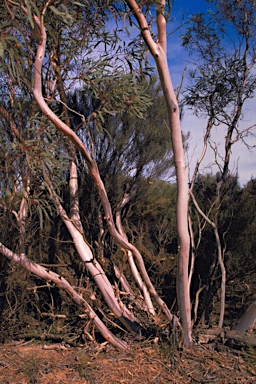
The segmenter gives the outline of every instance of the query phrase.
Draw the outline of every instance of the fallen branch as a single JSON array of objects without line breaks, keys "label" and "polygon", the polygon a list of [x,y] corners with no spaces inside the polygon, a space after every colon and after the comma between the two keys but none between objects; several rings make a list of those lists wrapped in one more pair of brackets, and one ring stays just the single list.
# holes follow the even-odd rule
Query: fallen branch
[{"label": "fallen branch", "polygon": [[63,344],[53,344],[51,345],[43,345],[42,349],[47,350],[66,350],[71,349],[67,347]]},{"label": "fallen branch", "polygon": [[67,318],[67,316],[62,314],[45,313],[44,313],[45,312],[41,313],[41,316],[44,317],[60,318],[64,318],[63,319]]},{"label": "fallen branch", "polygon": [[242,333],[236,330],[228,330],[220,328],[211,328],[213,329],[204,330],[199,333],[198,339],[198,343],[201,344],[207,344],[214,341],[218,339],[222,340],[223,344],[225,344],[227,340],[232,341],[230,340],[243,344],[241,347],[246,346],[256,347],[256,339],[252,336],[248,334]]}]

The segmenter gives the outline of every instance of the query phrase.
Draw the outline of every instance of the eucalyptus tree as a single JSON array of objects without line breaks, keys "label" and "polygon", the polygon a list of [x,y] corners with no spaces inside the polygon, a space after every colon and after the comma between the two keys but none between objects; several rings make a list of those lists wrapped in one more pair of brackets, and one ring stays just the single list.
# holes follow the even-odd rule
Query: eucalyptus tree
[{"label": "eucalyptus tree", "polygon": [[[151,103],[143,114],[143,119],[133,115],[128,110],[119,115],[105,117],[100,131],[92,124],[90,128],[90,137],[93,142],[95,158],[110,201],[113,213],[126,222],[126,230],[130,232],[129,223],[126,219],[129,210],[126,206],[132,199],[132,204],[136,203],[136,210],[138,210],[137,200],[142,204],[150,185],[150,180],[164,179],[170,179],[173,173],[173,156],[167,123],[168,119],[160,86],[155,76],[143,81],[145,91],[151,99]],[[77,89],[67,95],[71,125],[72,129],[77,129],[78,136],[87,140],[84,134],[87,128],[80,117],[85,116],[89,109],[88,105],[94,106],[94,113],[97,113],[97,102],[89,90]],[[90,177],[83,159],[78,159],[78,166],[81,177],[87,179],[83,184],[87,188],[91,185],[91,194],[93,202],[90,207],[95,223],[99,222],[95,234],[91,233],[98,246],[98,250],[101,254],[102,261],[104,248],[97,233],[100,226],[101,238],[105,241],[108,235],[107,229],[102,226],[102,207],[97,197],[97,193],[94,185],[90,183]],[[120,205],[125,193],[125,204]],[[73,114],[72,110],[79,112],[80,116]],[[82,209],[88,209],[88,205],[83,204]],[[133,220],[133,226],[137,224]]]},{"label": "eucalyptus tree", "polygon": [[[107,229],[115,241],[124,251],[128,258],[133,276],[144,296],[143,305],[136,299],[135,303],[154,319],[156,314],[152,297],[170,321],[174,318],[166,305],[157,293],[148,275],[141,253],[128,239],[121,222],[121,211],[131,196],[132,189],[123,196],[116,208],[116,224],[109,198],[97,162],[96,145],[103,144],[100,133],[104,132],[106,121],[120,120],[120,129],[126,129],[125,111],[142,119],[151,103],[145,91],[145,85],[137,80],[133,73],[138,68],[141,78],[144,51],[139,39],[126,46],[118,37],[119,24],[114,24],[111,32],[107,31],[108,24],[118,19],[122,12],[132,20],[133,16],[138,18],[141,31],[157,62],[165,97],[172,132],[174,157],[177,169],[178,191],[178,231],[181,241],[178,283],[180,287],[178,291],[186,346],[191,345],[191,331],[187,275],[189,242],[186,222],[187,218],[187,183],[177,101],[171,83],[166,60],[165,19],[164,2],[157,4],[157,17],[160,40],[157,44],[146,30],[148,7],[140,9],[135,2],[127,2],[132,13],[121,3],[97,1],[93,2],[47,1],[6,1],[1,6],[1,33],[0,56],[4,86],[1,98],[5,101],[0,111],[7,140],[7,161],[11,158],[15,149],[18,171],[14,171],[14,179],[9,179],[11,193],[2,192],[1,209],[15,218],[20,247],[13,250],[1,241],[0,246],[1,253],[43,279],[51,281],[68,292],[77,304],[82,306],[88,314],[88,323],[93,322],[103,336],[118,348],[124,349],[128,346],[110,332],[91,306],[64,277],[29,259],[26,255],[27,224],[32,205],[36,206],[43,225],[43,216],[58,214],[71,235],[75,249],[97,285],[112,314],[133,334],[139,333],[139,321],[114,290],[85,236],[81,215],[79,189],[77,162],[78,155],[83,158],[84,165],[96,188],[104,214],[99,220]],[[78,86],[88,89],[97,101],[93,108],[89,105],[85,114],[69,108],[67,91]],[[60,188],[69,174],[69,202],[63,203],[60,196]],[[142,145],[136,158],[136,172],[138,176],[142,170],[140,162],[148,156]],[[129,283],[115,270],[127,294],[131,294]],[[76,126],[72,125],[72,114],[79,116],[81,123]],[[135,128],[130,140],[143,140]],[[158,154],[147,161],[160,163]],[[36,182],[39,186],[35,195],[32,191]],[[11,160],[7,169],[13,169]]]},{"label": "eucalyptus tree", "polygon": [[126,1],[131,11],[132,15],[136,19],[141,34],[155,62],[164,94],[168,113],[170,130],[172,141],[176,171],[177,189],[177,232],[179,241],[178,252],[177,283],[177,294],[184,337],[184,346],[189,347],[192,343],[192,326],[191,322],[189,285],[188,274],[190,243],[187,218],[188,214],[188,178],[187,169],[185,161],[180,122],[180,115],[178,101],[173,87],[167,60],[167,28],[168,12],[170,9],[170,3],[167,4],[164,0],[161,0],[155,3],[156,23],[157,31],[155,40],[151,28],[151,24],[148,18],[151,3],[141,4],[133,0]]},{"label": "eucalyptus tree", "polygon": [[[195,68],[191,72],[191,85],[187,87],[184,103],[191,108],[197,116],[207,119],[202,153],[197,162],[191,182],[190,194],[197,210],[204,219],[213,229],[218,250],[217,254],[222,276],[221,289],[221,308],[219,322],[219,327],[222,327],[224,318],[226,273],[223,260],[226,246],[221,240],[218,228],[219,223],[221,206],[229,187],[230,165],[231,154],[235,148],[235,144],[239,139],[247,144],[247,138],[252,135],[255,124],[240,129],[242,120],[246,115],[246,102],[254,97],[256,84],[255,69],[255,17],[256,13],[255,1],[231,1],[208,1],[212,7],[208,14],[198,14],[191,17],[190,24],[183,36],[183,44],[196,58]],[[200,166],[208,147],[213,150],[214,160],[219,170],[219,179],[216,186],[215,200],[207,214],[203,208],[199,206],[193,194],[193,189]],[[223,132],[224,154],[219,153],[218,145],[211,139],[211,134],[214,127],[218,127],[218,132]]]}]

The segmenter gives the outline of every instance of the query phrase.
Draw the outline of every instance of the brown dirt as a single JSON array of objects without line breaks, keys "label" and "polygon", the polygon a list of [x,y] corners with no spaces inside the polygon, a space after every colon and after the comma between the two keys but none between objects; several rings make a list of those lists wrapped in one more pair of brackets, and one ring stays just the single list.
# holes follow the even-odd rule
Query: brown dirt
[{"label": "brown dirt", "polygon": [[148,341],[142,343],[132,344],[128,352],[120,352],[105,343],[101,345],[90,345],[79,348],[73,348],[62,345],[34,345],[30,343],[11,343],[0,346],[0,384],[31,384],[35,383],[54,384],[60,383],[65,384],[72,383],[81,384],[117,384],[172,383],[182,384],[191,383],[217,383],[221,384],[242,383],[256,383],[256,356],[255,351],[249,355],[239,353],[235,354],[229,350],[218,352],[205,346],[199,345],[188,351],[171,351],[167,345],[156,345]]}]

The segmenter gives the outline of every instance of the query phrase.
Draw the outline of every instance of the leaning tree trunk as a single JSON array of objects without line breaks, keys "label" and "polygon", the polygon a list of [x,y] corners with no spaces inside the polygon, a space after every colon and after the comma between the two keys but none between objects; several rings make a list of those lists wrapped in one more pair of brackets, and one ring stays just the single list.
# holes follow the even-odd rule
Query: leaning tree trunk
[{"label": "leaning tree trunk", "polygon": [[256,326],[256,300],[255,300],[243,315],[240,319],[238,323],[233,329],[243,333],[251,329],[254,329]]},{"label": "leaning tree trunk", "polygon": [[[151,298],[146,285],[145,284],[136,266],[132,252],[129,249],[127,252],[128,262],[134,278],[142,293],[144,297],[145,303],[148,311],[151,315],[155,316],[155,312]],[[122,200],[117,207],[116,216],[116,225],[119,232],[122,237],[128,241],[128,239],[122,225],[121,216],[121,212],[124,207],[129,201],[131,197],[131,194],[126,194]]]},{"label": "leaning tree trunk", "polygon": [[[165,303],[158,295],[150,279],[146,270],[142,256],[136,247],[127,241],[127,239],[119,233],[115,226],[112,212],[108,197],[96,163],[83,143],[72,129],[66,124],[49,108],[42,95],[42,67],[45,54],[46,42],[47,37],[44,22],[44,15],[49,4],[47,3],[41,14],[40,19],[34,15],[33,18],[40,32],[40,39],[38,42],[36,57],[34,67],[34,85],[33,94],[41,110],[56,127],[67,138],[73,143],[80,152],[84,158],[99,194],[104,211],[106,220],[110,234],[122,246],[131,251],[136,260],[139,269],[150,294],[154,296],[155,300],[165,313],[169,320],[171,321],[173,317]],[[68,225],[68,220],[65,221],[66,225]],[[78,232],[75,237],[79,237]],[[103,286],[103,291],[106,291]]]},{"label": "leaning tree trunk", "polygon": [[167,61],[166,34],[166,20],[164,14],[164,8],[167,3],[163,0],[159,2],[157,14],[158,42],[154,41],[151,35],[148,23],[140,8],[135,0],[125,0],[139,23],[140,30],[149,49],[156,63],[161,83],[165,98],[168,114],[176,169],[177,189],[177,229],[179,241],[178,256],[177,287],[177,293],[180,313],[184,336],[184,346],[189,347],[192,343],[191,309],[189,287],[188,272],[190,241],[188,226],[188,177],[184,154],[181,129],[178,102],[173,87]]},{"label": "leaning tree trunk", "polygon": [[74,288],[69,284],[67,280],[60,275],[30,260],[26,257],[24,253],[19,255],[13,252],[5,246],[0,242],[0,252],[12,261],[19,264],[32,273],[43,279],[47,281],[51,281],[56,284],[59,288],[64,289],[72,298],[76,304],[80,306],[84,306],[84,310],[88,313],[89,317],[92,321],[103,337],[117,348],[121,350],[127,349],[129,347],[125,343],[112,334],[96,314],[90,306],[82,296],[76,292]]},{"label": "leaning tree trunk", "polygon": [[[70,217],[69,219],[54,190],[52,192],[61,217],[72,237],[76,248],[80,256],[85,263],[88,270],[91,274],[100,289],[105,300],[109,307],[115,315],[130,332],[134,334],[134,330],[130,325],[137,320],[126,307],[121,300],[117,300],[115,293],[99,262],[94,257],[84,237],[84,231],[80,216],[80,212],[78,190],[78,177],[76,161],[76,151],[74,143],[68,139],[67,141],[68,151],[70,157],[69,178],[70,206]],[[70,121],[68,113],[66,94],[59,64],[55,65],[55,72],[57,80],[57,87],[62,104],[65,124],[70,128]],[[58,58],[58,63],[60,62],[60,54],[56,52],[55,59]],[[87,253],[90,261],[84,257]],[[137,325],[133,328],[137,329]]]}]

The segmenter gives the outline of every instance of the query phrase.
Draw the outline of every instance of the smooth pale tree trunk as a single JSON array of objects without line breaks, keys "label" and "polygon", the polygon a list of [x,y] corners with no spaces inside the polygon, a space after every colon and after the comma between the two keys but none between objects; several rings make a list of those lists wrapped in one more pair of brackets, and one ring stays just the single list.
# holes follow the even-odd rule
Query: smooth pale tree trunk
[{"label": "smooth pale tree trunk", "polygon": [[233,329],[243,333],[251,329],[254,329],[256,326],[256,301],[254,301],[247,310],[244,314],[240,319],[238,323]]},{"label": "smooth pale tree trunk", "polygon": [[191,246],[191,255],[190,264],[189,277],[188,282],[189,280],[189,290],[191,289],[191,285],[192,279],[194,273],[196,256],[196,250],[195,243],[194,234],[190,210],[188,212],[188,221],[190,238]]},{"label": "smooth pale tree trunk", "polygon": [[[138,321],[135,317],[120,300],[117,300],[113,288],[100,264],[94,257],[92,251],[86,241],[84,235],[72,220],[68,216],[66,212],[60,202],[54,190],[52,188],[52,194],[55,200],[60,216],[67,228],[73,240],[74,245],[80,257],[85,264],[92,277],[99,288],[109,308],[113,313],[120,321],[131,333],[135,334],[138,330],[136,325],[132,326],[132,323]],[[50,180],[47,178],[48,185],[51,184]]]},{"label": "smooth pale tree trunk", "polygon": [[156,43],[152,37],[146,19],[136,1],[132,0],[125,0],[138,22],[141,32],[148,47],[156,63],[166,103],[169,119],[176,171],[177,189],[177,229],[179,241],[178,256],[177,285],[177,293],[181,320],[184,336],[184,346],[190,347],[192,342],[191,306],[190,299],[188,273],[190,242],[188,227],[188,177],[184,154],[181,129],[178,102],[173,87],[167,61],[166,36],[166,20],[164,14],[164,9],[166,2],[162,0],[157,11],[157,18],[158,40]]},{"label": "smooth pale tree trunk", "polygon": [[[94,259],[90,248],[83,237],[82,227],[79,214],[79,205],[77,195],[77,169],[75,164],[72,160],[70,163],[70,180],[71,210],[70,208],[71,220],[67,215],[60,203],[58,198],[55,199],[61,216],[68,229],[71,234],[78,252],[83,262],[88,263],[87,267],[92,276],[99,287],[110,309],[122,323],[131,333],[135,333],[132,324],[136,319],[128,309],[123,305],[121,301],[117,301],[113,288],[106,276],[99,263]],[[27,198],[29,194],[30,184],[29,171],[27,171],[27,175],[23,182],[24,195],[21,200],[18,212],[12,211],[12,213],[15,217],[18,225],[19,235],[19,258],[9,250],[2,245],[0,251],[14,262],[17,262],[30,271],[43,278],[41,269],[34,263],[30,264],[25,255],[25,251],[26,231],[25,227],[27,215]],[[25,142],[18,130],[14,122],[9,115],[7,110],[0,106],[0,113],[10,125],[11,131],[21,143]],[[69,153],[74,155],[74,145],[70,143]],[[102,325],[99,330],[102,334],[107,335],[107,327],[102,332]],[[49,188],[51,184],[49,177],[46,181]],[[72,297],[76,297],[77,293],[73,290]],[[68,281],[62,288],[69,290],[67,287]],[[33,265],[33,269],[28,269],[31,265]],[[54,282],[59,281],[55,279]],[[46,178],[46,172],[44,172]],[[53,190],[53,195],[55,195]]]},{"label": "smooth pale tree trunk", "polygon": [[[128,330],[133,333],[137,333],[137,326],[131,326],[137,320],[128,309],[124,306],[122,302],[118,302],[112,286],[106,276],[101,266],[94,257],[90,248],[84,237],[79,214],[79,208],[77,196],[77,171],[75,163],[71,160],[70,167],[70,179],[71,201],[71,220],[67,215],[53,189],[51,190],[57,205],[59,213],[68,230],[72,237],[76,249],[79,255],[98,286],[109,308]],[[42,65],[44,57],[46,41],[46,33],[43,21],[44,15],[47,8],[46,6],[42,13],[40,21],[35,15],[34,20],[41,32],[41,41],[38,45],[37,54],[35,63],[34,82],[34,95],[36,100],[41,108],[43,113],[62,131],[71,142],[69,143],[71,155],[74,151],[72,147],[74,144],[81,151],[84,156],[88,166],[96,182],[97,187],[102,186],[103,184],[99,176],[97,167],[81,141],[66,123],[62,122],[47,105],[42,95],[41,74]],[[51,187],[51,182],[45,173],[47,185]],[[59,78],[59,85],[61,89],[61,82]],[[65,127],[64,132],[60,127]],[[100,195],[103,194],[101,189]]]},{"label": "smooth pale tree trunk", "polygon": [[142,256],[136,247],[129,243],[118,231],[115,226],[112,212],[108,197],[106,192],[105,187],[99,174],[98,168],[96,163],[86,148],[83,143],[72,129],[55,115],[53,111],[49,108],[42,95],[42,68],[45,52],[47,35],[44,24],[44,16],[50,2],[48,2],[42,12],[40,18],[40,20],[35,14],[33,18],[40,32],[40,39],[38,42],[36,57],[34,65],[34,85],[33,94],[41,110],[56,127],[60,131],[73,143],[80,152],[84,158],[99,194],[104,211],[106,220],[110,234],[114,237],[119,244],[131,252],[135,258],[139,269],[150,294],[154,296],[155,300],[165,313],[169,320],[171,321],[173,317],[163,300],[159,297],[147,273]]},{"label": "smooth pale tree trunk", "polygon": [[[53,194],[59,210],[60,215],[71,235],[74,241],[75,246],[80,256],[85,263],[87,268],[91,274],[101,291],[105,300],[109,307],[118,319],[133,333],[133,329],[130,327],[130,323],[127,323],[126,318],[132,322],[136,321],[136,319],[128,309],[124,305],[121,300],[117,300],[115,293],[100,264],[93,256],[92,252],[85,239],[83,228],[80,217],[80,212],[78,192],[78,176],[76,162],[76,151],[74,143],[67,139],[68,151],[71,160],[69,169],[70,173],[69,178],[70,204],[70,220],[53,190]],[[66,124],[70,129],[70,121],[68,113],[65,89],[61,75],[61,71],[59,65],[55,64],[55,70],[57,81],[57,88],[62,102],[62,106],[64,113],[64,119]],[[89,255],[91,262],[84,258],[86,254]],[[69,225],[69,220],[74,225]],[[59,56],[56,52],[56,57],[60,57]],[[48,181],[50,183],[49,178]]]}]

